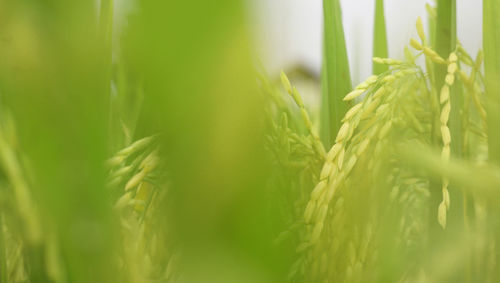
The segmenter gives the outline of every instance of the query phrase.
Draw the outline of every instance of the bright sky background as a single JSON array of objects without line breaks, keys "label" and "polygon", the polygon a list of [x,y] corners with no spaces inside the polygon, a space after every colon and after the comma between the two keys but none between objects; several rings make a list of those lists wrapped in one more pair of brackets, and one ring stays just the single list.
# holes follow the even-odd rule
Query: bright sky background
[{"label": "bright sky background", "polygon": [[[254,9],[254,26],[262,58],[269,70],[273,72],[297,63],[305,65],[314,71],[319,73],[321,61],[322,31],[322,0],[252,0],[256,5]],[[371,62],[374,7],[375,0],[341,0],[343,15],[343,20],[353,83],[358,83],[371,74]],[[425,22],[426,14],[425,3],[435,1],[415,0],[385,0],[385,10],[389,48],[389,56],[393,58],[403,58],[403,49],[411,37],[417,37],[415,29],[415,22],[418,16],[422,16]],[[457,19],[458,36],[464,46],[471,54],[475,54],[482,44],[482,1],[472,0],[457,0]]]}]

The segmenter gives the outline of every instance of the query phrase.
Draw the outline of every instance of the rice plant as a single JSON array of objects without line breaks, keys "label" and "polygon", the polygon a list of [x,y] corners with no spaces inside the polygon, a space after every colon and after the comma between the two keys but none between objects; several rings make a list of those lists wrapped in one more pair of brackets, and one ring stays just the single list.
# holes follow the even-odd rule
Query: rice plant
[{"label": "rice plant", "polygon": [[404,59],[388,58],[384,2],[376,0],[373,52],[373,75],[352,88],[339,0],[323,0],[325,26],[320,107],[312,107],[285,72],[271,76],[252,58],[243,16],[245,7],[241,1],[224,0],[214,5],[204,1],[194,3],[151,1],[140,2],[120,37],[113,36],[113,1],[100,1],[98,18],[93,5],[86,3],[71,4],[63,0],[37,4],[11,1],[1,4],[11,14],[0,27],[6,39],[2,44],[0,72],[0,282],[496,282],[500,276],[497,264],[499,178],[497,133],[498,22],[495,17],[499,0],[484,0],[484,50],[472,55],[463,47],[456,35],[456,2],[441,0],[427,7],[431,24],[426,32],[421,18],[416,19],[417,38],[409,40]]}]

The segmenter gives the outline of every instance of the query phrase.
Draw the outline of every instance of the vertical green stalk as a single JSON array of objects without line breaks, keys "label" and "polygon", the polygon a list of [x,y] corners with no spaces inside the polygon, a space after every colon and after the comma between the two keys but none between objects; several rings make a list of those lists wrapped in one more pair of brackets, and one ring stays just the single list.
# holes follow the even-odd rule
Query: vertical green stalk
[{"label": "vertical green stalk", "polygon": [[342,22],[341,9],[339,0],[323,0],[324,20],[324,58],[322,79],[324,80],[322,84],[323,91],[323,95],[321,111],[321,124],[330,126],[326,129],[323,125],[321,136],[322,140],[327,147],[331,146],[333,141],[340,126],[341,120],[347,109],[347,105],[343,102],[343,98],[352,88],[346,47]]},{"label": "vertical green stalk", "polygon": [[500,123],[500,82],[498,78],[500,74],[500,20],[498,16],[500,13],[500,0],[483,0],[483,43],[485,68],[487,105],[488,109],[488,128],[489,158],[492,163],[500,164],[500,131],[497,130]]},{"label": "vertical green stalk", "polygon": [[101,38],[105,47],[106,52],[110,55],[111,49],[112,34],[113,22],[113,0],[101,0],[100,11],[99,23],[100,27]]},{"label": "vertical green stalk", "polygon": [[[452,138],[451,149],[452,154],[458,158],[467,158],[469,153],[465,136],[466,127],[468,120],[469,103],[465,101],[462,82],[456,79],[454,84],[450,90],[451,103],[450,122],[450,129]],[[468,223],[469,213],[467,208],[469,204],[467,192],[462,191],[462,197],[459,199],[457,194],[456,200],[458,205],[454,205],[454,209],[451,209],[452,213],[456,213],[456,218],[463,220],[458,224],[464,226],[460,227],[469,233],[469,225]],[[455,51],[457,42],[458,42],[457,33],[457,29],[456,0],[452,0],[449,7],[450,11],[450,52]],[[472,261],[468,258],[465,264],[464,275],[465,282],[471,282],[471,271]],[[456,63],[460,66],[459,62]]]},{"label": "vertical green stalk", "polygon": [[[388,58],[388,52],[387,39],[385,18],[384,11],[384,0],[376,0],[375,7],[374,33],[373,46],[373,56],[375,57]],[[377,75],[382,73],[388,70],[388,65],[382,64],[373,64],[373,74]]]},{"label": "vertical green stalk", "polygon": [[[500,132],[498,128],[500,124],[500,83],[499,79],[500,73],[500,20],[498,16],[500,12],[500,0],[483,0],[483,41],[485,72],[485,85],[487,102],[488,126],[489,161],[497,165],[500,165]],[[495,257],[500,257],[500,251],[497,246],[494,250]],[[498,233],[498,223],[495,221],[492,226],[495,232]],[[499,276],[498,270],[495,270],[493,276]]]},{"label": "vertical green stalk", "polygon": [[7,268],[6,259],[7,255],[6,250],[3,228],[3,213],[0,213],[0,283],[7,283]]},{"label": "vertical green stalk", "polygon": [[[436,50],[440,56],[446,59],[450,53],[454,51],[456,47],[457,38],[456,19],[456,0],[439,0],[437,10],[436,36],[435,38]],[[464,106],[464,101],[461,84],[457,81],[452,87],[450,93],[451,99],[450,128],[452,136],[452,142],[451,147],[453,155],[457,157],[462,157],[463,139],[462,115],[460,114]],[[444,83],[444,79],[447,73],[447,67],[440,65],[436,67],[436,88],[438,93]]]},{"label": "vertical green stalk", "polygon": [[[436,51],[442,58],[447,59],[450,53],[455,51],[457,40],[456,15],[456,0],[437,0],[437,17],[436,21],[434,42]],[[451,109],[449,122],[449,126],[451,134],[451,155],[458,158],[463,158],[463,134],[464,130],[463,125],[464,98],[461,83],[457,79],[450,90]],[[463,194],[461,198],[456,194],[451,196],[453,203],[448,214],[449,221],[450,225],[459,225],[461,230],[466,222],[466,213],[465,209],[467,204],[463,202],[467,199]],[[447,65],[436,65],[435,82],[435,88],[439,94],[441,89],[445,82],[445,78],[447,74]],[[432,192],[432,203],[436,208],[441,198],[441,191],[436,188]],[[468,276],[467,269],[464,269],[466,279]],[[444,235],[450,233],[448,228]],[[438,239],[445,240],[443,237]],[[457,276],[463,276],[458,273]]]},{"label": "vertical green stalk", "polygon": [[[437,0],[437,14],[434,38],[434,47],[437,53],[443,58],[447,59],[451,51],[455,49],[456,41],[456,26],[454,22],[455,8],[455,0]],[[456,117],[459,113],[461,106],[457,103],[456,88],[454,85],[450,92],[452,113],[450,115],[449,127],[452,134],[451,148],[453,156],[457,154],[457,146],[461,137],[461,133],[460,128],[461,120]],[[445,77],[447,73],[447,69],[446,65],[442,65],[434,64],[434,88],[437,95],[439,95],[441,89],[445,83]],[[441,183],[435,183],[433,182],[431,186],[431,211],[435,211],[442,199],[441,187]],[[440,230],[437,225],[432,236],[435,242],[442,240]],[[430,217],[435,219],[435,215],[433,212]],[[448,216],[455,213],[449,212]],[[441,143],[437,142],[439,148]],[[451,207],[456,208],[456,204]],[[432,223],[437,223],[434,219]],[[438,130],[439,135],[440,137],[440,130]]]},{"label": "vertical green stalk", "polygon": [[[452,49],[452,2],[453,0],[437,0],[437,15],[435,23],[433,47],[441,57],[446,58]],[[436,64],[432,64],[434,68],[434,83],[433,87],[438,97],[441,89],[444,84],[447,71],[446,66]],[[441,182],[431,182],[431,200],[430,198],[431,211],[435,211],[442,199],[441,192]],[[430,216],[431,222],[435,224],[431,230],[431,238],[436,242],[442,235],[436,221],[436,214],[431,212]],[[454,102],[455,98],[454,95],[451,99],[452,103],[451,107],[455,112]],[[453,148],[455,144],[455,134],[452,138],[451,148]],[[440,138],[434,141],[439,148],[441,144]],[[450,116],[449,125],[454,124],[451,120],[452,113]],[[435,135],[440,136],[439,127]]]},{"label": "vertical green stalk", "polygon": [[[456,25],[452,23],[453,19],[455,4],[455,0],[437,0],[437,18],[435,34],[435,48],[438,54],[442,57],[446,59],[451,51],[455,48],[455,42],[453,37],[456,36],[456,30],[452,30]],[[444,81],[446,74],[446,67],[439,64],[436,68],[436,89],[439,90],[444,83]]]},{"label": "vertical green stalk", "polygon": [[112,44],[113,16],[113,0],[101,0],[100,8],[99,23],[99,40],[102,45],[102,66],[104,73],[103,81],[108,85],[111,78],[111,66]]}]

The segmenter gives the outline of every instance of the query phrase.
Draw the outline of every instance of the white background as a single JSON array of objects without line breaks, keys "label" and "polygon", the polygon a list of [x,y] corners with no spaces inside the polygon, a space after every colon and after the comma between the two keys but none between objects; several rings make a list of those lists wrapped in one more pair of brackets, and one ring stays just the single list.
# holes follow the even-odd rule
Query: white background
[{"label": "white background", "polygon": [[[250,0],[253,12],[252,17],[252,26],[262,60],[272,73],[296,64],[304,65],[313,71],[319,73],[321,61],[322,31],[322,0]],[[353,83],[356,84],[371,74],[372,41],[375,0],[341,0],[344,28]],[[434,1],[416,0],[385,0],[385,11],[389,50],[389,56],[393,58],[402,58],[404,47],[411,37],[416,37],[415,24],[417,17],[421,16],[426,24],[426,16],[425,3],[434,4]],[[458,38],[469,52],[474,55],[481,46],[482,38],[482,1],[474,0],[457,0],[457,20]]]}]

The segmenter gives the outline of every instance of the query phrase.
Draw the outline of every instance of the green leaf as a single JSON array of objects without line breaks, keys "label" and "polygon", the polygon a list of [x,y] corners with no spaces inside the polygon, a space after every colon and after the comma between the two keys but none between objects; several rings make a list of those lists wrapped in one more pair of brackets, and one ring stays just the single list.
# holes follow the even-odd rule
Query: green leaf
[{"label": "green leaf", "polygon": [[327,147],[331,146],[338,130],[340,127],[341,120],[347,109],[347,105],[343,102],[343,98],[352,88],[346,47],[339,0],[323,0],[324,18],[324,56],[323,61],[322,88],[321,125],[321,137],[323,142]]},{"label": "green leaf", "polygon": [[[373,57],[388,58],[388,52],[387,39],[385,18],[384,11],[384,0],[376,0],[375,13],[374,31],[373,48]],[[373,74],[377,75],[382,73],[388,70],[388,65],[382,64],[373,64]]]},{"label": "green leaf", "polygon": [[496,0],[483,0],[483,43],[485,68],[487,104],[488,108],[488,118],[489,156],[491,161],[500,165],[500,133],[497,129],[500,124],[500,114],[499,109],[500,103],[500,81],[497,79],[500,74],[500,18],[498,18],[500,11],[500,1]]},{"label": "green leaf", "polygon": [[429,43],[432,48],[435,48],[435,35],[437,16],[437,11],[436,7],[433,6],[428,3],[427,2],[426,7],[426,8],[428,16],[429,32],[429,39],[430,37]]}]

